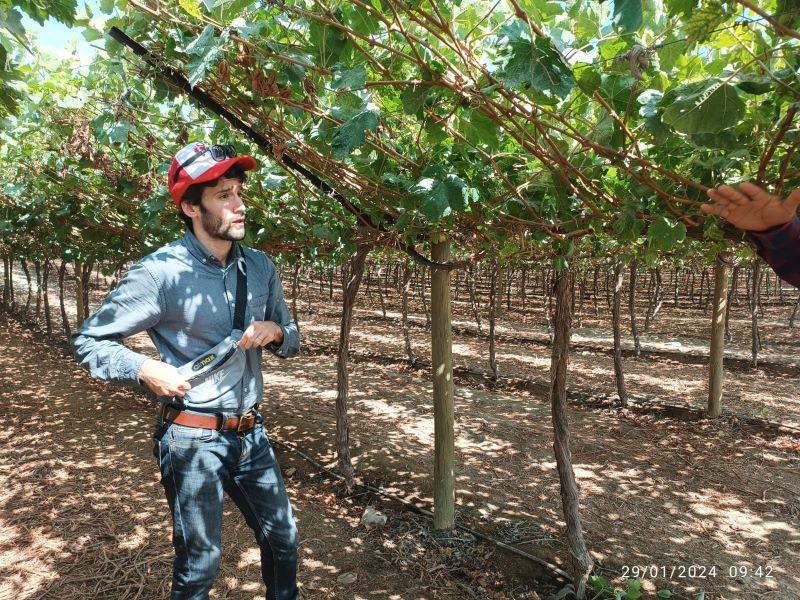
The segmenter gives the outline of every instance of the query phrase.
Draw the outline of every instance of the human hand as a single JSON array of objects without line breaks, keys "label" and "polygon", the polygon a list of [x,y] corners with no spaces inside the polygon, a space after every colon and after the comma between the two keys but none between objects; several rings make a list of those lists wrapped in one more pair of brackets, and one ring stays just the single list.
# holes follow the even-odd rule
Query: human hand
[{"label": "human hand", "polygon": [[713,200],[715,204],[702,204],[701,209],[705,212],[722,217],[740,229],[754,231],[762,231],[771,227],[787,223],[795,217],[797,208],[800,203],[800,190],[795,190],[787,198],[782,199],[778,196],[770,194],[761,188],[749,182],[742,182],[738,189],[725,185],[707,191],[708,196]]},{"label": "human hand", "polygon": [[283,339],[283,329],[276,323],[272,321],[253,321],[245,331],[238,343],[239,347],[245,350],[260,347],[273,342],[281,343]]},{"label": "human hand", "polygon": [[172,397],[172,396],[183,397],[187,391],[191,390],[191,386],[180,373],[177,368],[164,362],[153,359],[147,359],[141,366],[138,375],[139,379],[149,387],[157,396]]}]

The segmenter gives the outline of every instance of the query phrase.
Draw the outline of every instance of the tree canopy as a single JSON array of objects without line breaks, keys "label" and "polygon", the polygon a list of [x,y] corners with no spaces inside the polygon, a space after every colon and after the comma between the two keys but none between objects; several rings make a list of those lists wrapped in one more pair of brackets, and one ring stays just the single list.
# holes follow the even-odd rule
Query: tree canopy
[{"label": "tree canopy", "polygon": [[[780,192],[797,185],[798,33],[799,4],[789,0],[762,3],[634,0],[557,2],[550,0],[447,1],[351,0],[346,1],[102,0],[97,14],[71,0],[0,2],[3,82],[0,100],[6,112],[2,137],[3,200],[0,229],[27,247],[46,246],[65,255],[95,251],[123,255],[138,254],[175,236],[180,226],[163,184],[168,161],[180,145],[191,138],[233,143],[262,162],[249,187],[251,241],[266,248],[325,255],[354,250],[357,241],[395,249],[419,245],[433,232],[450,232],[460,255],[513,257],[642,254],[647,261],[676,255],[712,256],[725,235],[715,220],[699,214],[706,187],[749,178]],[[105,43],[87,70],[41,55],[22,62],[29,41],[19,19],[22,11],[41,23],[47,15],[81,28],[87,40]],[[158,78],[166,66],[182,72],[193,87],[215,98],[272,144],[269,156],[243,134]],[[339,203],[281,164],[287,155],[335,189],[345,201]],[[105,34],[114,25],[148,49],[155,64],[144,61]]]}]

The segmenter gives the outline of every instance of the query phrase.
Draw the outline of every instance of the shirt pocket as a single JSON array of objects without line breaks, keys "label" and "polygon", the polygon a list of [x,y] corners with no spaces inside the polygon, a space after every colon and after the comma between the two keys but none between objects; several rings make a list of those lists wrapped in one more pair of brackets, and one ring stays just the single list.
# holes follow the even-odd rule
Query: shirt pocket
[{"label": "shirt pocket", "polygon": [[265,313],[270,294],[268,291],[259,294],[254,294],[249,302],[249,306],[251,317],[250,321],[261,321],[265,320]]}]

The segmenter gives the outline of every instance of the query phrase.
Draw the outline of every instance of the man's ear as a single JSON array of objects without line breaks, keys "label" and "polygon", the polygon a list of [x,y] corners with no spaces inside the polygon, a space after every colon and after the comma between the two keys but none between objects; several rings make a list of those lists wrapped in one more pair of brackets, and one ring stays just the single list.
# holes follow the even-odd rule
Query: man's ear
[{"label": "man's ear", "polygon": [[192,218],[198,214],[199,214],[199,206],[197,205],[186,202],[181,202],[180,207],[183,212],[187,217]]}]

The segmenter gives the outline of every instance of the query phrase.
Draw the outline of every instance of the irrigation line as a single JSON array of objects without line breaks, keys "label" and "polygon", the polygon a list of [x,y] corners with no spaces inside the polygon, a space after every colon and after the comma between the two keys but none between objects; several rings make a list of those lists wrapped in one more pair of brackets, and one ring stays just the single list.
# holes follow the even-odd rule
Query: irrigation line
[{"label": "irrigation line", "polygon": [[[275,144],[264,135],[238,117],[210,94],[198,87],[193,87],[182,72],[171,66],[148,50],[117,27],[112,27],[108,33],[110,37],[127,47],[156,70],[157,76],[189,96],[206,108],[226,120],[246,135],[271,158],[291,171],[302,176],[324,195],[337,201],[363,225],[382,232],[387,232],[386,228],[380,224],[376,226],[369,217],[358,210],[340,193],[314,173],[285,153],[277,157],[274,151]],[[414,261],[433,269],[450,271],[471,261],[440,263],[430,260],[418,252],[413,246],[400,242],[399,247],[411,257]]]},{"label": "irrigation line", "polygon": [[[515,547],[496,539],[470,527],[456,523],[455,527],[471,534],[476,537],[492,543],[499,547],[536,563],[550,570],[556,576],[571,582],[570,575],[562,569],[545,560],[525,552]],[[362,483],[355,482],[356,486],[383,496],[401,503],[416,512],[432,519],[433,513],[400,496],[393,494],[382,488]],[[343,476],[328,468],[294,446],[270,436],[271,442],[283,447],[300,456],[321,470],[340,480],[345,481]]]}]

